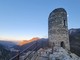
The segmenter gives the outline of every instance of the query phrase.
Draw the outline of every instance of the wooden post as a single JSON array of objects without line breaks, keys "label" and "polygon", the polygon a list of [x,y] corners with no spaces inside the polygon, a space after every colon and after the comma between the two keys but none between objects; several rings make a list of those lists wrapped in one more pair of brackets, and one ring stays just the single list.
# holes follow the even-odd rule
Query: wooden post
[{"label": "wooden post", "polygon": [[37,45],[38,45],[36,40],[36,52],[37,50]]},{"label": "wooden post", "polygon": [[16,60],[19,60],[20,55],[20,51],[18,51],[17,55]]}]

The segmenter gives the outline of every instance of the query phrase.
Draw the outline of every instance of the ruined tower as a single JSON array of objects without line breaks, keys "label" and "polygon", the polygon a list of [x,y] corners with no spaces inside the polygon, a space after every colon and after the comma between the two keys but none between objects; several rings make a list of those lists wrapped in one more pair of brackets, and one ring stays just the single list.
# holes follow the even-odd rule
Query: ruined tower
[{"label": "ruined tower", "polygon": [[63,47],[65,49],[70,50],[69,41],[68,29],[67,18],[67,13],[65,9],[61,8],[58,8],[54,10],[50,13],[48,20],[48,32],[49,44],[52,48],[54,46],[57,47]]}]

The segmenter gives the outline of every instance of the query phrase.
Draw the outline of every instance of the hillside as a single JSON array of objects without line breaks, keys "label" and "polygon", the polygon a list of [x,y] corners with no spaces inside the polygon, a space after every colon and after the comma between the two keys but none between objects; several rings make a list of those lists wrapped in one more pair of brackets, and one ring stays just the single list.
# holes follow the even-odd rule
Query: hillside
[{"label": "hillside", "polygon": [[[14,48],[21,51],[28,47],[34,43],[37,42],[37,46],[38,45],[40,46],[37,48],[42,48],[48,46],[48,39],[43,38],[39,39],[35,40],[36,39],[32,40],[34,39],[30,40],[30,42],[25,41],[25,44],[21,45],[18,45],[12,47]],[[29,49],[33,49],[36,45],[35,45],[31,48]],[[22,44],[21,41],[20,43]]]},{"label": "hillside", "polygon": [[79,56],[80,56],[80,29],[70,29],[69,32],[69,36],[70,42],[71,52],[73,52]]},{"label": "hillside", "polygon": [[2,45],[8,50],[12,47],[16,45],[17,45],[17,43],[13,41],[12,41],[0,40],[0,44]]},{"label": "hillside", "polygon": [[8,60],[10,57],[10,51],[6,50],[5,47],[0,44],[0,60]]}]

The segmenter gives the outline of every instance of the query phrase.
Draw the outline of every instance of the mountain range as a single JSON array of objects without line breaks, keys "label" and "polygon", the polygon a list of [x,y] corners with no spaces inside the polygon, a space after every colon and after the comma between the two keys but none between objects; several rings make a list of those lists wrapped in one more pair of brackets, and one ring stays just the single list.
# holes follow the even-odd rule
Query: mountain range
[{"label": "mountain range", "polygon": [[[48,38],[40,38],[36,37],[34,38],[33,38],[29,40],[24,40],[17,42],[5,41],[1,41],[0,39],[0,44],[2,47],[3,45],[5,49],[8,50],[12,49],[13,48],[17,50],[23,51],[23,50],[31,45],[31,44],[36,42],[37,41],[38,46],[39,44],[38,50],[39,48],[43,48],[47,46],[48,46]],[[69,29],[69,36],[70,46],[71,52],[72,52],[78,55],[79,57],[80,55],[80,28],[76,29]],[[31,48],[29,49],[31,49],[35,48],[33,47]],[[4,49],[2,48],[0,47],[0,49]]]}]

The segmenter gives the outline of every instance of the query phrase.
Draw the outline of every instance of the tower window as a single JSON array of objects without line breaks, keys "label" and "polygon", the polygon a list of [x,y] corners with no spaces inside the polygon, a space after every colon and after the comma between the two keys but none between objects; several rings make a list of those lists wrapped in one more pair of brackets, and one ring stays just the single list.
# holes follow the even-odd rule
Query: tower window
[{"label": "tower window", "polygon": [[66,20],[64,20],[64,26],[67,26]]}]

